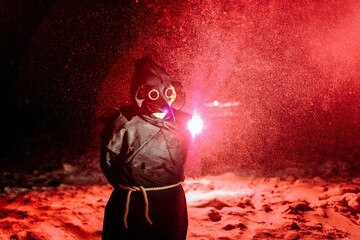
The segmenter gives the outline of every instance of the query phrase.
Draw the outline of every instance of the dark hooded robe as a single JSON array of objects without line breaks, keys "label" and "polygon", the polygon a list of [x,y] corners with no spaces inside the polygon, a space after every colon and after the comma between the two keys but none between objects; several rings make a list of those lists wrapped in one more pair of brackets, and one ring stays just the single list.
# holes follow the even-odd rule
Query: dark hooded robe
[{"label": "dark hooded robe", "polygon": [[[146,57],[136,61],[131,87],[131,95],[132,105],[120,107],[107,113],[101,120],[106,125],[100,135],[101,139],[100,164],[105,176],[114,189],[105,209],[102,239],[134,239],[138,240],[145,239],[169,240],[174,239],[186,239],[188,223],[187,210],[185,195],[182,186],[178,184],[184,180],[184,164],[186,159],[188,142],[190,137],[186,129],[186,125],[190,115],[179,110],[184,105],[185,97],[181,84],[166,73],[163,69],[150,58]],[[145,106],[146,101],[141,90],[148,87],[154,87],[160,91],[170,84],[176,89],[176,100],[166,110],[166,115],[162,120],[151,115],[151,109]],[[130,193],[128,188],[136,189]]]}]

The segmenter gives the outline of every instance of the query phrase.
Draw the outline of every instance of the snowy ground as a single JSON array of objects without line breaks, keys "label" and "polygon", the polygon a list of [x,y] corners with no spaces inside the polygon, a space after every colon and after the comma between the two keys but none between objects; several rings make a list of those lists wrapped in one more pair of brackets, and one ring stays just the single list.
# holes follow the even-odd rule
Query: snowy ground
[{"label": "snowy ground", "polygon": [[[310,179],[297,179],[293,177],[281,178],[277,177],[269,178],[252,177],[244,178],[229,173],[218,176],[209,176],[198,178],[188,178],[183,185],[187,195],[189,218],[188,240],[213,239],[226,240],[245,239],[360,239],[360,178],[354,178],[348,182],[330,182],[317,177]],[[55,188],[43,187],[29,189],[5,188],[0,197],[0,239],[100,239],[104,207],[112,189],[107,183],[78,186],[63,184]],[[72,171],[69,165],[66,171]]]}]

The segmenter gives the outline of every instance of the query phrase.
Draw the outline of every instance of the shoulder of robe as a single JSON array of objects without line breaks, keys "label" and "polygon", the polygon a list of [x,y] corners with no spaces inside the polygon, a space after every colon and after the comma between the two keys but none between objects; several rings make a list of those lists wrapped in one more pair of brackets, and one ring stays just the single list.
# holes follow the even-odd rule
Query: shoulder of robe
[{"label": "shoulder of robe", "polygon": [[187,125],[188,121],[192,118],[192,115],[186,112],[180,111],[179,110],[175,112],[175,118],[178,125],[183,129],[187,129]]},{"label": "shoulder of robe", "polygon": [[105,113],[104,113],[100,116],[99,121],[106,126],[107,125],[112,124],[116,119],[120,117],[121,113],[119,108],[111,108],[107,110],[106,109]]},{"label": "shoulder of robe", "polygon": [[101,140],[104,141],[108,141],[110,137],[111,138],[114,133],[118,132],[121,127],[127,122],[131,120],[136,114],[136,109],[131,105],[127,105],[125,106],[121,106],[118,108],[112,108],[108,110],[99,118],[100,122],[104,124],[104,127],[100,133]]},{"label": "shoulder of robe", "polygon": [[177,121],[184,122],[186,122],[191,119],[192,115],[186,112],[180,111],[176,111],[176,112],[175,116]]}]

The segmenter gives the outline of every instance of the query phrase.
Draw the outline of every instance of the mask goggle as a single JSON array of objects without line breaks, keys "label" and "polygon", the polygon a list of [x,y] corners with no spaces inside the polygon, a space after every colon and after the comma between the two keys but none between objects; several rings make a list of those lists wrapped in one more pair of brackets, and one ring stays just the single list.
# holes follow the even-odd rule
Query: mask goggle
[{"label": "mask goggle", "polygon": [[159,105],[163,105],[165,103],[170,106],[175,100],[176,98],[176,92],[174,87],[170,85],[170,86],[164,88],[162,92],[162,93],[156,88],[150,88],[144,89],[145,100],[151,104]]},{"label": "mask goggle", "polygon": [[164,87],[160,85],[160,86],[143,85],[140,89],[139,94],[140,99],[144,99],[144,103],[143,103],[146,107],[151,113],[153,115],[158,118],[164,118],[167,114],[170,111],[168,110],[172,111],[170,108],[171,105],[175,100],[177,96],[174,86],[170,85]]}]

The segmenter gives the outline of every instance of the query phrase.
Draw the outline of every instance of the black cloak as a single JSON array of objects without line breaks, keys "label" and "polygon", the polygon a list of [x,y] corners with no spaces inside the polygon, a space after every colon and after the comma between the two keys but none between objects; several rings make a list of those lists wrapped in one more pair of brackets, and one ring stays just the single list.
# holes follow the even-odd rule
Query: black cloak
[{"label": "black cloak", "polygon": [[[159,240],[186,239],[187,228],[188,224],[185,194],[181,185],[164,190],[148,191],[147,196],[149,209],[148,211],[152,224],[147,221],[144,216],[145,206],[143,193],[139,191],[132,193],[126,220],[129,227],[127,229],[123,222],[128,191],[119,186],[152,188],[157,187],[162,187],[176,184],[184,180],[184,165],[187,154],[187,149],[190,136],[186,128],[190,115],[179,110],[184,105],[185,97],[181,84],[166,73],[164,69],[147,56],[136,61],[131,87],[131,95],[132,105],[120,107],[109,112],[101,119],[105,126],[101,134],[100,166],[109,183],[115,188],[106,206],[102,239],[155,239]],[[177,95],[176,99],[173,103],[169,112],[163,120],[151,116],[144,107],[143,100],[139,94],[139,90],[143,85],[159,86],[170,83],[175,88]]]}]

